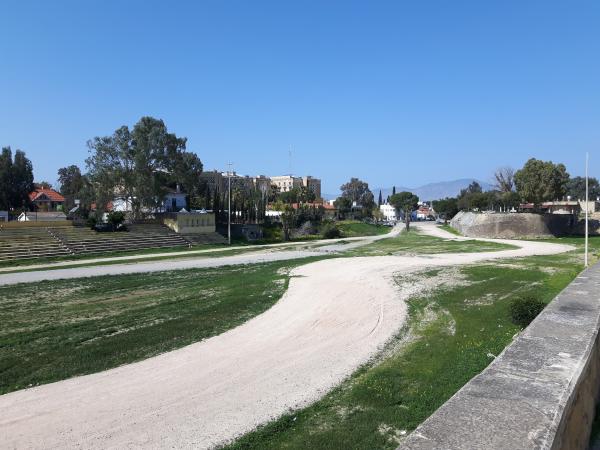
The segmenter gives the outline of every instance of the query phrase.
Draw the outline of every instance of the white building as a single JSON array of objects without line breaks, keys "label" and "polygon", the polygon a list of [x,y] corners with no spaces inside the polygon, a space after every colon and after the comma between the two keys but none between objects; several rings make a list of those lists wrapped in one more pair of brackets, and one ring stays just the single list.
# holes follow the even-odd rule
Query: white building
[{"label": "white building", "polygon": [[283,176],[277,176],[271,177],[271,183],[276,186],[277,186],[280,192],[288,192],[294,188],[298,188],[302,187],[302,178],[298,177],[295,177],[291,175],[285,175]]},{"label": "white building", "polygon": [[379,208],[382,213],[386,221],[397,221],[397,214],[396,209],[391,205],[386,203],[381,205],[380,206]]}]

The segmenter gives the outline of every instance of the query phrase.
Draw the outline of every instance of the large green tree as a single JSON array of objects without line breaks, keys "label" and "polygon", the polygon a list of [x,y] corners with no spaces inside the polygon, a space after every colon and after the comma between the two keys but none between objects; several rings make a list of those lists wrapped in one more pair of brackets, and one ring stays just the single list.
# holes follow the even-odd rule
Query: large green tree
[{"label": "large green tree", "polygon": [[131,131],[126,125],[118,129],[110,136],[97,137],[87,142],[91,156],[86,160],[90,181],[93,185],[99,209],[116,196],[124,198],[131,203],[134,218],[141,217],[146,210],[156,208],[163,200],[169,187],[179,184],[186,189],[195,190],[201,187],[199,176],[202,170],[202,164],[196,155],[185,151],[186,139],[169,132],[163,121],[150,117],[142,117]]},{"label": "large green tree", "polygon": [[12,180],[12,168],[13,164],[12,157],[12,152],[10,148],[5,146],[0,154],[0,210],[10,210],[12,203],[12,193],[13,189]]},{"label": "large green tree", "polygon": [[24,152],[20,150],[16,150],[13,160],[11,148],[5,146],[0,154],[0,209],[12,211],[26,209],[30,206],[29,193],[34,189],[33,180],[33,169],[31,161],[27,158]]},{"label": "large green tree", "polygon": [[84,175],[83,176],[78,166],[73,165],[72,165],[58,169],[58,179],[60,186],[60,192],[65,198],[65,209],[68,211],[74,207],[76,199],[81,201],[86,207],[90,207],[85,200],[90,200],[82,197],[87,197],[88,185],[88,181]]},{"label": "large green tree", "polygon": [[[578,176],[570,179],[569,180],[566,185],[566,194],[575,200],[584,200],[586,191],[585,184],[585,178]],[[589,195],[589,199],[594,200],[600,197],[600,185],[598,179],[592,177],[588,179]]]},{"label": "large green tree", "polygon": [[533,203],[537,208],[543,201],[550,201],[562,199],[566,194],[566,187],[569,177],[566,168],[563,164],[555,164],[550,161],[544,161],[531,158],[525,163],[524,167],[516,172],[514,176],[514,180],[517,192],[524,201]]},{"label": "large green tree", "polygon": [[395,208],[398,213],[402,213],[404,217],[405,227],[408,232],[410,225],[410,221],[412,212],[418,207],[419,197],[408,191],[404,191],[399,193],[391,195],[389,202]]},{"label": "large green tree", "polygon": [[354,202],[362,207],[362,212],[365,217],[370,216],[371,212],[375,205],[374,197],[367,183],[357,178],[352,178],[349,182],[342,185],[340,189],[342,193],[341,196],[348,199],[352,202]]},{"label": "large green tree", "polygon": [[446,222],[451,219],[458,213],[458,209],[457,198],[447,197],[447,198],[434,201],[433,203],[433,207],[436,213]]}]

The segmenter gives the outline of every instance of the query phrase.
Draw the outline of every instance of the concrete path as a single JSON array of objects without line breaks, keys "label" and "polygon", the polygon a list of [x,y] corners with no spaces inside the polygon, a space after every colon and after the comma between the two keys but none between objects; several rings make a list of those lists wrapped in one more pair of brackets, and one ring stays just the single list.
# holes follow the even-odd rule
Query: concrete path
[{"label": "concrete path", "polygon": [[[200,249],[146,254],[139,254],[124,256],[102,257],[91,257],[83,259],[78,259],[52,262],[48,263],[0,267],[0,273],[5,272],[13,272],[17,270],[29,271],[38,270],[42,271],[49,269],[53,270],[57,267],[62,267],[87,266],[102,263],[125,263],[133,261],[161,259],[171,257],[175,258],[188,256],[191,257],[207,255],[218,257],[219,253],[240,250],[246,250],[259,252],[265,250],[276,250],[281,248],[300,247],[304,246],[313,247],[325,244],[332,244],[342,242],[355,242],[368,241],[372,239],[380,239],[387,235],[378,235],[376,236],[366,236],[345,238],[327,239],[300,241],[238,246],[226,246],[219,248]],[[390,233],[395,231],[391,228]]]},{"label": "concrete path", "polygon": [[[570,246],[533,242],[504,241],[521,247],[517,249],[498,252],[435,255],[414,257],[388,256],[326,259],[295,268],[288,290],[279,302],[266,312],[223,334],[147,360],[92,375],[84,376],[0,396],[0,440],[2,448],[209,448],[226,442],[292,409],[305,406],[321,397],[375,354],[398,332],[405,320],[406,310],[405,299],[413,293],[397,289],[391,277],[398,272],[408,273],[425,267],[470,264],[486,260],[558,253],[572,250]],[[424,227],[425,232],[438,233],[438,228]],[[453,235],[442,236],[455,239]]]}]

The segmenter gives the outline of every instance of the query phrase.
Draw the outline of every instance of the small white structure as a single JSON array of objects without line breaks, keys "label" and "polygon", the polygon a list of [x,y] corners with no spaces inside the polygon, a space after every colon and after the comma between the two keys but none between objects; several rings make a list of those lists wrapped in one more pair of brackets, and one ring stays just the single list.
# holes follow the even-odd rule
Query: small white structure
[{"label": "small white structure", "polygon": [[197,234],[212,233],[216,231],[215,222],[215,214],[211,211],[199,210],[201,211],[191,211],[189,212],[185,210],[178,212],[172,217],[164,219],[164,224],[175,232],[185,234]]},{"label": "small white structure", "polygon": [[397,221],[397,213],[395,208],[391,205],[387,203],[383,203],[379,208],[383,215],[385,220],[388,221]]},{"label": "small white structure", "polygon": [[163,211],[170,212],[177,212],[183,209],[187,208],[186,195],[185,193],[181,192],[179,186],[174,190],[170,190],[165,197],[162,206]]},{"label": "small white structure", "polygon": [[23,212],[18,216],[17,221],[20,222],[38,222],[36,221],[45,222],[49,222],[66,221],[67,219],[66,215],[59,211],[51,212]]}]

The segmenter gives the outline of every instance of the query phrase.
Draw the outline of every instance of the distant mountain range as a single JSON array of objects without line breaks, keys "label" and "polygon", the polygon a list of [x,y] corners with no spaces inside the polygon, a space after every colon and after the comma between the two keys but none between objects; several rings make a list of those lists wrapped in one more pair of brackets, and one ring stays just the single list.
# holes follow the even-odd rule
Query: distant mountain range
[{"label": "distant mountain range", "polygon": [[[474,181],[478,182],[482,187],[484,191],[494,189],[491,184],[474,179],[466,178],[468,179],[462,179],[432,183],[426,184],[422,186],[413,188],[401,186],[396,186],[396,192],[409,191],[418,196],[420,200],[425,201],[436,200],[448,197],[454,197],[458,195],[462,189],[464,189],[470,185]],[[388,188],[376,188],[372,189],[376,202],[379,194],[379,190],[381,190],[384,202],[388,195],[392,195],[392,187]]]},{"label": "distant mountain range", "polygon": [[[484,191],[494,189],[491,184],[470,178],[431,183],[418,187],[413,188],[402,186],[396,186],[396,192],[409,191],[415,194],[423,201],[437,200],[443,198],[457,196],[461,190],[469,186],[473,181],[477,181],[482,187]],[[392,187],[382,188],[378,187],[376,188],[371,188],[376,202],[378,199],[379,191],[381,190],[384,202],[388,196],[392,195]],[[328,194],[322,194],[326,200],[337,198],[338,195]]]}]

